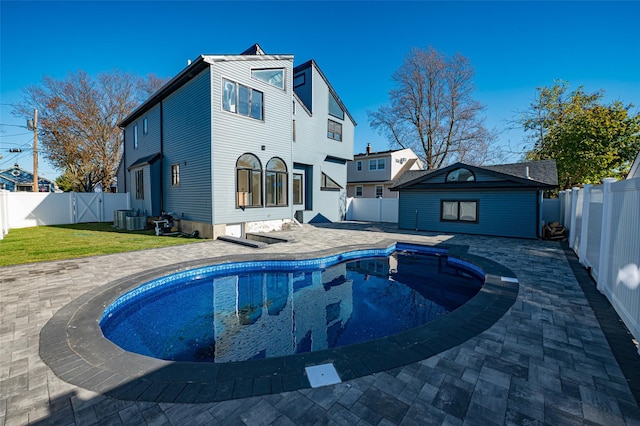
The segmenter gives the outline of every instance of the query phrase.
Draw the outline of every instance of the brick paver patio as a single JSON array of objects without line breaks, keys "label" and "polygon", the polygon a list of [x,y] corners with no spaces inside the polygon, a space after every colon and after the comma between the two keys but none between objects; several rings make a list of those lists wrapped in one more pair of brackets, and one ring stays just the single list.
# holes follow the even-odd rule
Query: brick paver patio
[{"label": "brick paver patio", "polygon": [[212,403],[192,404],[137,402],[116,399],[69,384],[58,378],[40,357],[40,331],[57,311],[98,287],[151,268],[211,257],[257,253],[256,249],[213,240],[185,246],[64,261],[0,268],[0,425],[49,424],[222,424],[226,425],[347,424],[354,425],[495,424],[565,424],[640,425],[640,408],[559,243],[473,236],[401,232],[392,227],[373,224],[342,223],[322,226],[308,225],[278,234],[295,238],[295,242],[271,245],[258,253],[302,253],[388,240],[413,241],[433,245],[441,243],[469,246],[469,253],[495,261],[512,270],[519,279],[519,294],[513,306],[489,329],[457,346],[423,360],[389,370],[324,387]]}]

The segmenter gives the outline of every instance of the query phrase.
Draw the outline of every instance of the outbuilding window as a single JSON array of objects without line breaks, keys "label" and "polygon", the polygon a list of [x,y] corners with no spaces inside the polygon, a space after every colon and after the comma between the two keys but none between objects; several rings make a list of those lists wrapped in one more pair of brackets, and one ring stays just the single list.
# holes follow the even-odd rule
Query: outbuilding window
[{"label": "outbuilding window", "polygon": [[476,223],[478,222],[478,200],[441,200],[441,221],[467,222]]},{"label": "outbuilding window", "polygon": [[469,169],[463,168],[457,168],[447,173],[445,181],[448,183],[453,182],[468,182],[475,181],[475,175]]}]

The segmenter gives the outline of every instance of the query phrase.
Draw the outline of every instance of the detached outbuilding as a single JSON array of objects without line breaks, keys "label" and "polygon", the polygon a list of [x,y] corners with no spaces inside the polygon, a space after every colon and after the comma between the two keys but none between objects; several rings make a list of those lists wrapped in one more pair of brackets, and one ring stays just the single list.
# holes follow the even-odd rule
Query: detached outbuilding
[{"label": "detached outbuilding", "polygon": [[425,171],[410,171],[404,174],[390,190],[399,192],[399,212],[398,227],[402,229],[526,238],[536,238],[540,236],[542,226],[541,219],[541,205],[543,201],[543,191],[552,190],[557,187],[557,170],[555,160],[540,161],[490,166],[473,166],[462,163],[457,163],[442,169]]}]

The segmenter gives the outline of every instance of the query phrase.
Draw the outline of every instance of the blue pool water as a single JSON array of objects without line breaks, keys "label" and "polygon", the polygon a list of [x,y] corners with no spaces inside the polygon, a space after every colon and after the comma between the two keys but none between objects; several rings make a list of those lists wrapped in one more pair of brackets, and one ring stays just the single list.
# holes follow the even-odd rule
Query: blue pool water
[{"label": "blue pool water", "polygon": [[105,310],[100,325],[105,336],[125,350],[166,360],[209,362],[227,362],[284,356],[358,343],[395,334],[434,320],[462,305],[479,291],[484,280],[483,273],[477,267],[446,255],[444,250],[411,245],[397,246],[384,250],[362,250],[324,258],[301,261],[278,261],[234,263],[190,270],[149,282],[123,295]]}]

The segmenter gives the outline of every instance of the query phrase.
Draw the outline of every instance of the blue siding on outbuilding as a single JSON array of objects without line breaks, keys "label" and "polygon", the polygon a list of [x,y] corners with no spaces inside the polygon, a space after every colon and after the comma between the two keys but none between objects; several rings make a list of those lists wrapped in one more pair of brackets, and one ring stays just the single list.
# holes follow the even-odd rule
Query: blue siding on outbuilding
[{"label": "blue siding on outbuilding", "polygon": [[[463,191],[407,190],[400,191],[399,204],[399,228],[404,229],[453,233],[461,233],[526,238],[537,238],[538,219],[537,214],[537,203],[538,191],[534,189],[527,190]],[[440,221],[441,200],[478,200],[478,223]]]}]

